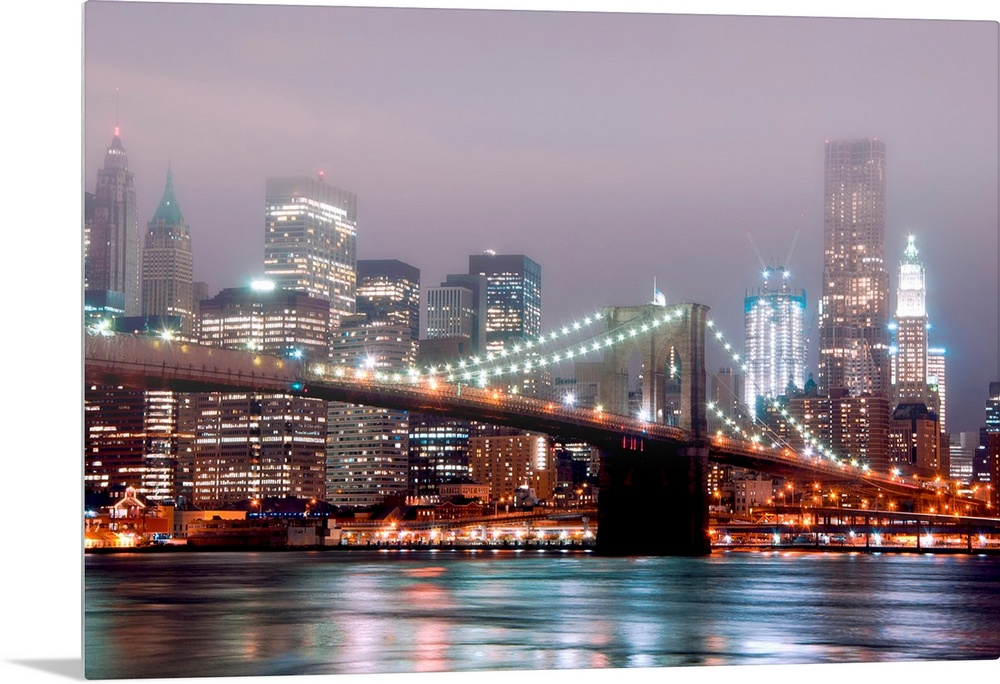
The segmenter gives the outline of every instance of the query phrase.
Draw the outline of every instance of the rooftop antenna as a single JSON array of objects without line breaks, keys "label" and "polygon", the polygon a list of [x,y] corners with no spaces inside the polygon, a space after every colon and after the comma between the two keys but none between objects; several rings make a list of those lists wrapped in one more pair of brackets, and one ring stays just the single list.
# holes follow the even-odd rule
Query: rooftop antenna
[{"label": "rooftop antenna", "polygon": [[116,87],[116,99],[115,106],[116,104],[115,118],[115,122],[114,135],[119,137],[119,88]]}]

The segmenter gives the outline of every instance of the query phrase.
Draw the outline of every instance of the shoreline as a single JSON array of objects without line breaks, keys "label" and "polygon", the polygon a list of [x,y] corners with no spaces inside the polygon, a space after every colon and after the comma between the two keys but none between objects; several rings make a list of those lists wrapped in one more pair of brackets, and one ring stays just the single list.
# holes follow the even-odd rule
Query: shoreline
[{"label": "shoreline", "polygon": [[[170,553],[259,552],[272,552],[276,553],[301,551],[314,552],[395,552],[400,553],[423,552],[476,552],[480,553],[517,552],[568,553],[601,556],[594,545],[567,544],[563,545],[450,545],[440,546],[418,545],[378,545],[364,546],[348,545],[326,546],[255,546],[235,544],[229,545],[190,545],[172,544],[134,547],[94,548],[84,550],[85,555],[148,554]],[[921,554],[1000,556],[1000,548],[930,547],[912,547],[890,546],[873,547],[794,545],[767,546],[761,545],[731,545],[712,546],[711,553],[703,557],[722,552],[764,552],[769,553],[787,551],[805,553]]]}]

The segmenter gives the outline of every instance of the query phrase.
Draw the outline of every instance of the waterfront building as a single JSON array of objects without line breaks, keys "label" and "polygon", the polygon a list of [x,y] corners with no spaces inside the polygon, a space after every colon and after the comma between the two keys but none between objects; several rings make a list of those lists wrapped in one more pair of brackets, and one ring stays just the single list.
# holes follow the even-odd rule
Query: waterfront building
[{"label": "waterfront building", "polygon": [[189,226],[185,221],[176,198],[173,183],[172,171],[168,168],[164,193],[148,225],[142,255],[142,316],[176,316],[180,318],[180,336],[186,340],[194,340],[193,259]]},{"label": "waterfront building", "polygon": [[490,486],[491,501],[514,501],[518,489],[533,490],[537,499],[546,500],[552,497],[556,482],[555,460],[547,436],[535,434],[488,434],[469,437],[469,465],[470,477],[474,482]]},{"label": "waterfront building", "polygon": [[[368,507],[380,504],[388,497],[405,496],[409,477],[409,417],[408,412],[339,402],[329,402],[327,418],[326,478],[327,482],[326,500],[331,504],[350,507]],[[405,372],[413,362],[414,349],[411,324],[393,316],[391,306],[379,320],[370,320],[367,313],[342,318],[340,327],[331,342],[330,358],[332,363],[371,372]],[[401,306],[409,308],[409,302],[402,302]]]},{"label": "waterfront building", "polygon": [[765,268],[763,286],[752,293],[747,293],[744,300],[745,324],[745,348],[747,371],[741,395],[748,411],[755,416],[758,396],[772,399],[784,393],[790,384],[800,388],[804,385],[806,356],[804,323],[806,302],[805,290],[792,290],[788,284],[789,272],[783,267]]},{"label": "waterfront building", "polygon": [[268,178],[266,182],[266,204],[264,242],[264,275],[279,288],[304,292],[313,297],[329,302],[331,327],[337,327],[341,317],[355,313],[356,277],[357,200],[354,194],[325,183],[321,175],[316,178],[298,177]]},{"label": "waterfront building", "polygon": [[174,483],[174,460],[176,456],[177,408],[178,394],[167,391],[140,391],[117,387],[92,385],[87,387],[84,396],[84,482],[87,493],[106,499],[123,496],[126,489],[131,488],[149,500],[156,502],[173,500],[176,493]]},{"label": "waterfront building", "polygon": [[446,484],[467,482],[469,478],[469,422],[442,416],[423,414],[411,414],[409,422],[408,447],[409,469],[409,495],[419,497],[433,497],[441,494],[441,487]]},{"label": "waterfront building", "polygon": [[[284,393],[215,392],[190,395],[190,407],[182,412],[181,430],[192,437],[180,443],[178,461],[188,464],[193,503],[200,506],[215,506],[263,497],[296,497],[321,499],[325,494],[326,401]],[[311,359],[327,359],[330,311],[328,302],[301,291],[280,290],[271,281],[260,281],[248,287],[224,289],[212,298],[200,302],[199,340],[202,344],[288,357],[290,363],[306,364]]]},{"label": "waterfront building", "polygon": [[773,500],[774,484],[771,476],[733,467],[730,474],[729,485],[733,491],[733,513],[737,515],[751,515],[753,509],[771,505]]},{"label": "waterfront building", "polygon": [[192,395],[192,417],[195,423],[189,428],[194,437],[193,503],[200,507],[216,507],[266,497],[322,498],[325,493],[324,468],[326,429],[326,402],[285,394],[213,392]]},{"label": "waterfront building", "polygon": [[833,395],[838,390],[844,390],[851,396],[889,396],[888,277],[884,262],[884,244],[886,220],[886,146],[876,138],[826,142],[825,153],[824,260],[822,292],[819,310],[819,386],[821,392]]},{"label": "waterfront building", "polygon": [[119,128],[116,124],[111,143],[107,150],[103,167],[98,170],[93,202],[93,214],[88,240],[85,220],[85,240],[86,246],[84,279],[88,290],[111,291],[123,294],[125,315],[141,314],[140,250],[141,246],[134,175],[129,169],[127,156],[121,140]]},{"label": "waterfront building", "polygon": [[408,484],[408,418],[406,412],[338,402],[330,402],[327,415],[326,480],[325,500],[333,505],[347,507],[369,507],[381,504],[388,497],[405,496]]}]

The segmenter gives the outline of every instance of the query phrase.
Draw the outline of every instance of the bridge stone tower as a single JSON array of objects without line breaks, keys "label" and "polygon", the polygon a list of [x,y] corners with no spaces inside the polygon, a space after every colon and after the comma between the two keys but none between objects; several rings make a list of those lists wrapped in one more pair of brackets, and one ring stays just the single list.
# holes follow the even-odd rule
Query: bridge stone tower
[{"label": "bridge stone tower", "polygon": [[708,462],[705,373],[705,333],[708,308],[697,303],[666,308],[656,305],[603,308],[608,329],[662,317],[666,311],[681,311],[681,315],[634,338],[634,344],[620,344],[606,350],[600,375],[599,400],[609,412],[628,414],[629,364],[637,350],[642,363],[642,413],[651,422],[675,424],[688,432],[689,442],[671,446],[623,442],[622,446],[602,449],[597,542],[598,553],[609,555],[702,555],[710,553],[707,480]]},{"label": "bridge stone tower", "polygon": [[608,331],[629,324],[662,317],[666,311],[681,311],[682,315],[648,333],[636,336],[632,344],[620,344],[605,350],[600,379],[599,402],[610,412],[628,414],[629,364],[637,350],[642,364],[642,411],[650,422],[675,424],[687,430],[695,440],[701,438],[706,432],[705,344],[705,326],[708,307],[698,303],[667,307],[650,304],[640,306],[607,306],[603,310]]}]

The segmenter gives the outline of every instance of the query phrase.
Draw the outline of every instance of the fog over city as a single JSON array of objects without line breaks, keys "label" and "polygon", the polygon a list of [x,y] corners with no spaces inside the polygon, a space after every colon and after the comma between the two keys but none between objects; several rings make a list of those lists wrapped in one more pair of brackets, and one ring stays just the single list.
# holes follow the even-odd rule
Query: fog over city
[{"label": "fog over city", "polygon": [[[85,5],[83,182],[90,191],[116,123],[137,180],[140,226],[148,221],[162,194],[168,167],[193,240],[196,279],[208,282],[210,294],[262,275],[264,183],[267,176],[324,174],[327,181],[358,196],[358,258],[398,258],[420,269],[424,288],[467,269],[468,256],[486,250],[526,254],[541,264],[543,328],[557,326],[607,304],[639,304],[652,300],[654,280],[669,302],[704,302],[731,339],[742,341],[743,295],[761,284],[761,265],[746,233],[750,232],[769,265],[789,261],[793,286],[807,290],[810,373],[816,370],[818,303],[822,283],[824,141],[875,136],[886,143],[888,200],[885,257],[894,308],[896,273],[908,235],[913,233],[927,276],[930,345],[947,348],[948,431],[975,430],[981,425],[988,382],[998,377],[997,29],[992,22],[224,5],[93,3]],[[709,370],[724,362],[709,355]]]}]

